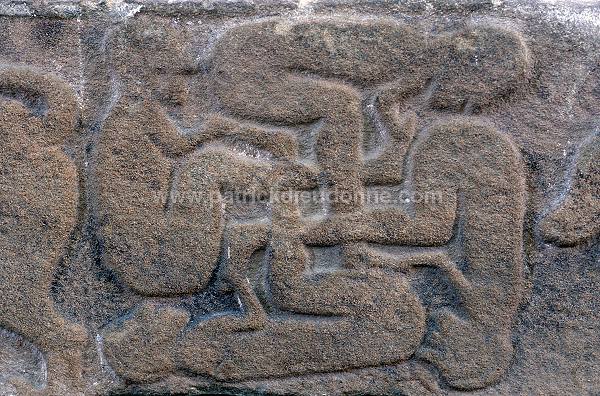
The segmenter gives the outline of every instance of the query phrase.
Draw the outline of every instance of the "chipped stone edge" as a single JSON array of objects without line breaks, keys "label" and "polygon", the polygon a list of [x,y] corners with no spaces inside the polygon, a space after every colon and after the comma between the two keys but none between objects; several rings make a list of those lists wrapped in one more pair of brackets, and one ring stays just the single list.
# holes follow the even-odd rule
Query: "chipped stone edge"
[{"label": "chipped stone edge", "polygon": [[294,11],[323,11],[348,8],[366,11],[380,11],[391,10],[401,13],[427,15],[434,13],[460,13],[467,14],[484,11],[509,11],[517,15],[533,17],[542,17],[546,20],[567,25],[576,25],[600,34],[600,0],[0,0],[0,16],[62,18],[67,19],[84,17],[90,15],[105,15],[112,19],[127,19],[140,12],[166,15],[191,15],[221,17],[249,17],[259,15],[274,15]]}]

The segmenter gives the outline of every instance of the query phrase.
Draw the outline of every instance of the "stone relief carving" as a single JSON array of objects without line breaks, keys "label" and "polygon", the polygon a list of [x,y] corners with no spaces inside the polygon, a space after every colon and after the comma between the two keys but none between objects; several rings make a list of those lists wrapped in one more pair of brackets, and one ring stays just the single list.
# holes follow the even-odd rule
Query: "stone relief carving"
[{"label": "stone relief carving", "polygon": [[[137,384],[162,380],[175,373],[229,383],[267,380],[425,362],[439,370],[442,380],[453,389],[470,390],[490,386],[506,373],[513,357],[512,324],[524,293],[523,250],[526,187],[524,167],[517,147],[499,125],[479,115],[486,106],[500,106],[527,83],[532,61],[524,39],[514,31],[486,24],[466,27],[462,30],[428,35],[386,18],[361,19],[317,18],[303,20],[277,18],[230,27],[217,40],[202,71],[176,35],[160,38],[175,56],[155,57],[114,49],[114,56],[136,57],[147,65],[144,83],[125,80],[99,131],[91,185],[104,265],[142,301],[130,312],[103,327],[99,352],[118,377]],[[41,390],[18,380],[13,383],[22,394],[59,394],[83,388],[81,359],[90,337],[85,328],[68,320],[55,306],[50,291],[59,260],[66,255],[80,216],[80,177],[76,163],[64,150],[78,132],[79,107],[73,89],[58,77],[27,67],[3,65],[0,69],[0,130],[4,133],[0,196],[0,293],[0,327],[31,341],[42,353],[48,366],[47,388]],[[568,189],[541,221],[539,230],[544,241],[563,247],[579,246],[597,238],[600,222],[599,137],[595,133],[582,143],[568,178]],[[199,127],[183,127],[176,119],[194,87],[184,81],[205,74],[212,106]],[[436,268],[448,281],[456,297],[439,308],[428,305],[414,285],[414,276],[425,268]],[[208,291],[233,302],[225,309],[190,309],[190,300]],[[383,192],[403,198],[389,203],[371,202],[365,197]],[[140,64],[121,61],[113,72],[125,75]],[[310,204],[297,200],[301,193],[310,193]]]},{"label": "stone relief carving", "polygon": [[[133,103],[119,100],[103,126],[97,153],[98,210],[107,263],[125,284],[148,299],[129,316],[106,328],[104,335],[105,354],[118,375],[135,382],[153,381],[180,370],[227,382],[272,378],[394,364],[415,356],[433,363],[452,387],[476,389],[493,383],[506,371],[512,357],[511,327],[522,293],[522,253],[525,182],[519,154],[512,142],[495,126],[473,115],[478,109],[505,98],[526,82],[530,59],[522,39],[512,31],[489,26],[467,28],[460,32],[428,37],[400,24],[382,19],[360,21],[317,19],[309,21],[277,20],[240,25],[224,33],[212,51],[209,74],[216,112],[207,116],[202,128],[182,133],[152,93],[140,93]],[[410,285],[410,274],[426,266],[441,268],[457,291],[461,306],[427,311]],[[204,290],[214,285],[235,295],[240,309],[194,317],[184,306],[167,302]],[[368,188],[396,186],[411,194],[437,192],[438,200],[423,200],[384,207],[369,207],[362,198]],[[230,215],[224,195],[229,192],[268,199],[265,211],[249,218]],[[296,201],[274,198],[287,191],[317,191],[328,196],[319,215],[307,215]],[[240,151],[232,141],[250,147],[252,156]],[[187,71],[174,61],[175,75]]]},{"label": "stone relief carving", "polygon": [[596,133],[584,141],[576,159],[575,168],[569,182],[569,188],[562,200],[554,210],[543,219],[541,226],[542,235],[546,241],[562,246],[574,246],[590,240],[597,236],[600,230],[600,137]]},{"label": "stone relief carving", "polygon": [[[48,388],[50,392],[60,392],[66,381],[72,381],[71,386],[77,387],[81,376],[80,368],[81,352],[88,336],[84,328],[68,321],[55,308],[49,294],[55,270],[68,245],[71,233],[76,225],[79,194],[77,168],[71,159],[64,154],[62,146],[75,135],[78,109],[75,96],[71,88],[59,78],[24,67],[4,66],[0,68],[0,115],[1,144],[3,151],[0,179],[0,212],[1,216],[0,249],[0,326],[31,341],[45,354],[48,370]],[[23,382],[14,382],[23,394],[33,394],[37,391]]]}]

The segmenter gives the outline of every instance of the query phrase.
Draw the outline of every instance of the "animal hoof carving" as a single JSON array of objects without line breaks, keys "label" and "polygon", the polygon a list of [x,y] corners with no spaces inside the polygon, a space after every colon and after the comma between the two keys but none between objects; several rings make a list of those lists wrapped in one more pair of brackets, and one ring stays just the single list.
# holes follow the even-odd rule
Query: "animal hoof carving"
[{"label": "animal hoof carving", "polygon": [[437,313],[431,320],[435,330],[429,334],[423,345],[417,353],[418,356],[431,362],[439,368],[446,381],[454,388],[463,389],[475,389],[484,387],[499,380],[509,366],[513,356],[513,349],[510,332],[505,330],[500,332],[495,328],[461,319],[454,314],[446,311]]},{"label": "animal hoof carving", "polygon": [[106,332],[104,336],[105,351],[112,368],[121,376],[133,382],[143,383],[159,379],[170,372],[175,368],[175,339],[179,333],[189,321],[189,315],[186,311],[150,305],[145,305],[135,312],[132,318]]}]

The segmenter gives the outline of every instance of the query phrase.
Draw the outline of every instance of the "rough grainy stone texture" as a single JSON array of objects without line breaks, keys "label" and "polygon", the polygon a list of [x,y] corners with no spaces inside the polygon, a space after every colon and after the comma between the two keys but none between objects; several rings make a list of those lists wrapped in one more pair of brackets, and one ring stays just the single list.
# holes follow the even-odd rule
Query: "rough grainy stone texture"
[{"label": "rough grainy stone texture", "polygon": [[0,395],[127,395],[208,394],[279,395],[600,394],[600,5],[587,2],[343,0],[303,1],[2,1],[0,10]]}]

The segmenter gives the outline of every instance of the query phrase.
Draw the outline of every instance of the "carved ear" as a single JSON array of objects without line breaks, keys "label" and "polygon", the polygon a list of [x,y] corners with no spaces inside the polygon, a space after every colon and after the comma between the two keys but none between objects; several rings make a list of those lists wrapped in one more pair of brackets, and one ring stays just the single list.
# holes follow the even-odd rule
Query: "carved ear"
[{"label": "carved ear", "polygon": [[42,73],[26,67],[17,67],[8,66],[0,68],[0,95],[22,102],[32,115],[40,119],[42,124],[42,128],[28,128],[27,132],[32,140],[44,146],[58,145],[63,143],[74,135],[78,109],[76,97],[72,89],[67,83],[55,76]]},{"label": "carved ear", "polygon": [[479,107],[509,96],[527,83],[531,62],[529,52],[524,41],[516,32],[496,27],[484,26],[468,28],[451,36],[441,39],[443,43],[442,47],[445,52],[437,79],[438,87],[432,98],[432,103],[435,107],[462,110],[468,106]]}]

